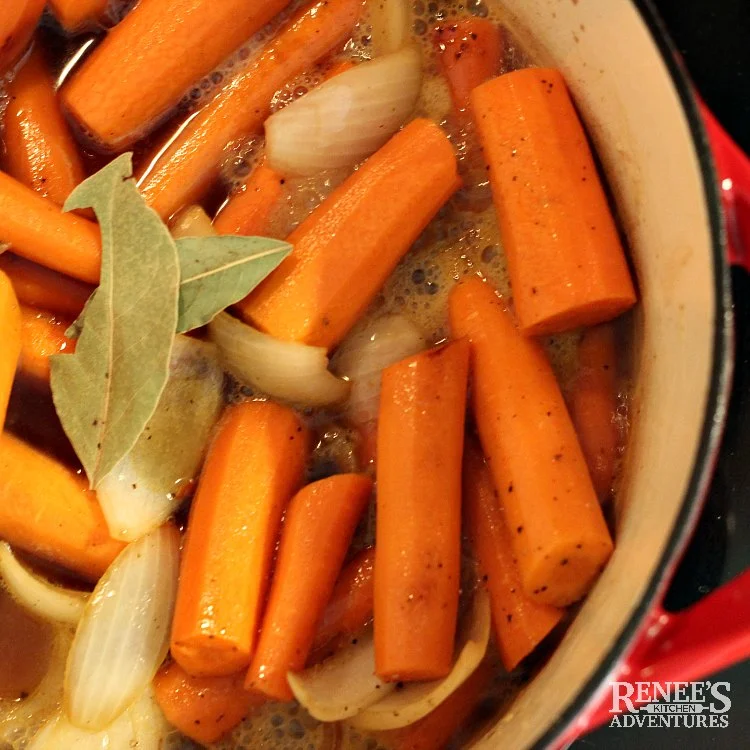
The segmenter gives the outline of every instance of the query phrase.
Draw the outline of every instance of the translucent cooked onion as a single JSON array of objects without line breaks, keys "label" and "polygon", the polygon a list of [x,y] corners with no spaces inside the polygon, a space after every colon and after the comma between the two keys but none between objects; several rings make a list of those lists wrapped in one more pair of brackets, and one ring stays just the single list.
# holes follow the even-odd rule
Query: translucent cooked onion
[{"label": "translucent cooked onion", "polygon": [[191,481],[197,476],[214,427],[223,407],[224,374],[215,346],[186,336],[176,336],[170,366],[170,377],[155,413],[132,450],[98,486],[97,496],[112,536],[123,541],[133,541],[161,525],[176,509],[185,495]]},{"label": "translucent cooked onion", "polygon": [[224,365],[242,382],[270,396],[293,403],[306,406],[323,406],[344,401],[349,394],[350,384],[332,374],[328,369],[327,349],[282,341],[260,332],[225,313],[219,313],[209,325],[209,335],[219,348]]},{"label": "translucent cooked onion", "polygon": [[406,0],[378,0],[368,4],[370,12],[369,18],[371,29],[370,36],[373,55],[377,56],[395,52],[405,46],[410,34],[410,20],[409,7]]},{"label": "translucent cooked onion", "polygon": [[398,51],[364,63],[336,76],[271,116],[265,123],[267,156],[269,165],[283,174],[310,175],[325,169],[354,166],[382,146],[403,124],[413,111],[419,95],[422,76],[420,53],[414,48],[406,47]]},{"label": "translucent cooked onion", "polygon": [[217,234],[213,227],[212,222],[210,218],[202,207],[198,205],[191,205],[180,211],[172,223],[171,228],[171,233],[174,239],[182,239],[188,237],[201,237],[214,236]]},{"label": "translucent cooked onion", "polygon": [[374,673],[375,659],[373,635],[371,631],[360,636],[355,644],[348,644],[327,660],[302,672],[288,674],[288,682],[296,699],[317,720],[329,722],[338,721],[353,717],[394,690],[395,685],[382,682]]},{"label": "translucent cooked onion", "polygon": [[486,653],[490,632],[490,607],[487,592],[481,589],[476,592],[471,610],[463,625],[459,640],[459,653],[453,668],[449,675],[443,679],[429,682],[408,684],[402,689],[386,695],[383,699],[361,711],[348,722],[354,727],[366,731],[376,731],[396,729],[409,725],[423,718],[436,708],[464,683],[480,664]]},{"label": "translucent cooked onion", "polygon": [[9,593],[20,605],[45,620],[74,625],[79,621],[88,598],[88,594],[56,585],[29,571],[16,557],[8,544],[3,541],[0,545],[0,575]]},{"label": "translucent cooked onion", "polygon": [[67,717],[75,726],[92,732],[103,730],[128,709],[149,684],[166,654],[176,591],[179,557],[179,534],[173,526],[165,525],[126,547],[115,560],[96,586],[78,626],[67,664],[64,688],[64,699]]}]

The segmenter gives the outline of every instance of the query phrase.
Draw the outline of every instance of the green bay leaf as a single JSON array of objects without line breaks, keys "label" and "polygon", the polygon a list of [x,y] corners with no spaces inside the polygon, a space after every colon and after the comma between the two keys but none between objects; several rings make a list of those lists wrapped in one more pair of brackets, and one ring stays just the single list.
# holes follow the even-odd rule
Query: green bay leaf
[{"label": "green bay leaf", "polygon": [[125,154],[79,185],[66,201],[65,210],[93,207],[102,232],[102,267],[99,287],[87,306],[84,325],[74,354],[57,355],[51,359],[51,384],[55,406],[64,428],[86,471],[92,487],[96,486],[131,449],[154,412],[168,378],[170,357],[176,327],[179,289],[179,265],[175,243],[157,214],[146,205],[133,180],[131,154]]},{"label": "green bay leaf", "polygon": [[209,237],[182,238],[177,241],[181,272],[181,281],[177,332],[182,333],[206,325],[221,311],[242,299],[279,265],[292,249],[291,245],[282,241],[260,237],[219,236]]}]

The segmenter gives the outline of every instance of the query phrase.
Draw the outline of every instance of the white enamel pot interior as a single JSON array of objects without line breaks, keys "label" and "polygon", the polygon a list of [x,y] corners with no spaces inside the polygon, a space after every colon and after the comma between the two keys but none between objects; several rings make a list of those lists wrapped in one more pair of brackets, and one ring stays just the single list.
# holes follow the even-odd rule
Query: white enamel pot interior
[{"label": "white enamel pot interior", "polygon": [[630,0],[499,0],[507,23],[539,62],[557,67],[564,73],[596,148],[613,193],[638,279],[641,301],[636,317],[635,378],[630,441],[617,506],[616,549],[612,560],[549,662],[502,716],[497,717],[473,747],[509,750],[558,744],[594,702],[609,673],[625,655],[650,605],[661,595],[675,561],[693,528],[718,444],[730,371],[728,356],[731,323],[727,271],[722,250],[721,221],[711,165],[690,94],[650,10]]}]

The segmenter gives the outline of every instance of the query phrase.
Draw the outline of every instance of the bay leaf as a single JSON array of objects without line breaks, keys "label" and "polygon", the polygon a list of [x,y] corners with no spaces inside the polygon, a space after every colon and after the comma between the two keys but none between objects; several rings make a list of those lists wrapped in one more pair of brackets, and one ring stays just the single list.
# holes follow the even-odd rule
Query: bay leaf
[{"label": "bay leaf", "polygon": [[177,332],[182,333],[208,324],[217,314],[247,296],[291,252],[292,246],[285,242],[269,238],[232,236],[180,238],[176,241],[181,271],[181,280]]},{"label": "bay leaf", "polygon": [[124,154],[78,186],[65,203],[65,210],[94,208],[102,232],[102,270],[98,290],[87,307],[84,326],[74,353],[54,356],[51,360],[51,381],[54,403],[64,428],[85,469],[92,487],[96,486],[133,447],[155,410],[168,378],[170,357],[176,328],[179,290],[179,263],[175,244],[160,218],[145,202],[132,179],[132,154]]}]

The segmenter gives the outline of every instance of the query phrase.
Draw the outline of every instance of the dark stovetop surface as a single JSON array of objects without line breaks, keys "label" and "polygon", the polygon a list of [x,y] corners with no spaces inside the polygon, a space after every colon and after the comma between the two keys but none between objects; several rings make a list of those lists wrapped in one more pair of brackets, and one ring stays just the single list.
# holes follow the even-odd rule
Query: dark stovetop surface
[{"label": "dark stovetop surface", "polygon": [[[737,330],[735,379],[729,410],[729,420],[715,477],[698,531],[679,568],[666,599],[668,609],[681,610],[750,566],[750,394],[750,276],[734,268],[732,275]],[[746,152],[750,154],[750,0],[651,0],[660,12],[700,93],[719,120]],[[704,748],[742,748],[750,745],[750,660],[711,678],[727,680],[731,683],[732,708],[729,713],[729,727],[725,729],[645,729],[603,728],[576,742],[575,750],[621,748],[656,748],[660,750]]]}]

